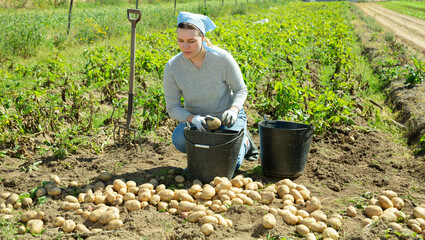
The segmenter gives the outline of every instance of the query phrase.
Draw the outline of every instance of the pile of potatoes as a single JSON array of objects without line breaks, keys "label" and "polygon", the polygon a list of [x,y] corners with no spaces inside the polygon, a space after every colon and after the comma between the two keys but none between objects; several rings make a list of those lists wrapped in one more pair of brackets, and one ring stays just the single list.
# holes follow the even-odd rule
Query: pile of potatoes
[{"label": "pile of potatoes", "polygon": [[[45,225],[50,224],[54,227],[61,228],[63,232],[69,233],[74,232],[85,234],[107,230],[115,230],[123,226],[123,222],[120,218],[120,213],[140,210],[149,206],[154,206],[158,211],[179,216],[192,223],[200,224],[200,231],[206,235],[212,234],[216,225],[232,227],[234,223],[229,219],[224,218],[221,213],[226,212],[231,205],[240,205],[257,206],[267,213],[261,218],[261,225],[266,229],[273,229],[277,223],[276,217],[281,217],[286,224],[294,226],[297,233],[308,239],[316,239],[315,233],[321,234],[323,239],[338,239],[343,219],[341,215],[337,214],[326,215],[321,209],[321,201],[312,195],[305,186],[295,183],[289,179],[284,179],[274,184],[264,186],[261,182],[239,175],[230,180],[224,177],[217,177],[209,183],[205,184],[198,180],[193,181],[193,185],[188,189],[167,189],[164,184],[159,184],[154,178],[148,183],[138,185],[133,181],[125,181],[121,179],[112,180],[113,176],[107,172],[103,172],[98,176],[99,181],[92,185],[86,185],[78,196],[68,195],[57,186],[62,182],[55,174],[50,177],[50,182],[36,192],[37,197],[48,195],[59,201],[60,210],[71,211],[94,223],[100,223],[105,227],[90,229],[85,225],[57,215],[49,224],[41,211],[28,210],[21,215],[20,221],[26,223],[26,227],[18,229],[19,233],[25,233],[28,229],[32,234],[40,233]],[[367,217],[364,221],[364,226],[376,219],[389,223],[394,229],[402,229],[396,220],[405,216],[401,210],[404,206],[404,201],[393,191],[383,191],[379,197],[370,199],[369,203],[364,212]],[[19,195],[13,193],[1,193],[0,197],[6,200],[0,205],[2,218],[12,218],[12,209],[31,206],[32,202],[31,198],[18,202]],[[407,225],[414,231],[419,233],[425,230],[425,210],[422,206],[415,208]],[[352,217],[356,216],[356,209],[352,206],[347,209],[347,215]],[[177,175],[175,181],[181,184],[186,181],[183,176]],[[77,182],[71,182],[69,186],[78,186]],[[106,182],[112,183],[106,186]]]},{"label": "pile of potatoes", "polygon": [[[367,218],[364,218],[362,224],[364,226],[369,226],[373,220],[378,220],[388,224],[388,226],[395,230],[403,232],[407,230],[398,222],[406,220],[408,225],[414,232],[419,233],[425,233],[425,206],[423,205],[414,208],[413,213],[408,218],[402,210],[405,204],[403,199],[399,197],[397,193],[390,190],[386,190],[382,191],[378,198],[371,198],[368,203],[368,204],[364,210],[364,214],[365,214]],[[355,210],[352,206],[347,209],[347,215],[353,217],[356,215]]]}]

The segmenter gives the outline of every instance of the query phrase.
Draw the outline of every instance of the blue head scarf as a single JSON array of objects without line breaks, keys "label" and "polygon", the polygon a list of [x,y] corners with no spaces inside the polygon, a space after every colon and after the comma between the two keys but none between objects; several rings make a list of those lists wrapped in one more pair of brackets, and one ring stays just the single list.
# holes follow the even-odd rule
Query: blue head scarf
[{"label": "blue head scarf", "polygon": [[205,37],[206,32],[214,30],[216,26],[208,16],[186,12],[179,12],[177,19],[177,25],[183,22],[191,23],[192,24],[196,26],[203,34]]},{"label": "blue head scarf", "polygon": [[[216,26],[209,17],[204,15],[191,13],[189,12],[179,12],[177,19],[177,25],[184,22],[193,24],[194,25],[201,31],[204,36],[209,31],[213,31],[216,27]],[[205,41],[203,41],[203,45],[207,52],[217,53],[217,51],[207,45]]]}]

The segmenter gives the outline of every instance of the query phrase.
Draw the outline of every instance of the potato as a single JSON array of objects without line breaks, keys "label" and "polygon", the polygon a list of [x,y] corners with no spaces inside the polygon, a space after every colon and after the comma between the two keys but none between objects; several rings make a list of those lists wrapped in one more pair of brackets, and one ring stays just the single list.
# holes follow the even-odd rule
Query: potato
[{"label": "potato", "polygon": [[316,222],[312,224],[310,228],[312,231],[322,233],[327,227],[327,226],[324,222],[318,221],[320,222]]},{"label": "potato", "polygon": [[38,188],[36,191],[35,196],[36,194],[36,197],[46,196],[47,194],[47,190],[44,188]]},{"label": "potato", "polygon": [[101,204],[105,204],[106,202],[106,196],[99,194],[95,194],[94,197],[95,197],[93,203],[97,205]]},{"label": "potato", "polygon": [[295,201],[294,197],[290,194],[287,194],[282,197],[282,201],[287,201],[287,200],[292,202],[293,204]]},{"label": "potato", "polygon": [[197,184],[193,185],[192,185],[190,189],[189,188],[188,193],[192,195],[192,196],[197,193],[202,191],[202,189],[201,185]]},{"label": "potato", "polygon": [[141,209],[141,203],[137,200],[129,200],[124,203],[124,207],[129,211],[136,211]]},{"label": "potato", "polygon": [[316,238],[314,234],[313,233],[309,233],[305,236],[305,240],[316,240]]},{"label": "potato", "polygon": [[8,192],[2,192],[0,195],[1,198],[5,200],[9,198],[10,197],[12,193]]},{"label": "potato", "polygon": [[305,190],[299,190],[299,192],[302,196],[304,201],[305,200],[306,201],[310,199],[310,192]]},{"label": "potato", "polygon": [[77,224],[76,223],[75,230],[78,233],[86,234],[90,233],[90,230],[83,224],[79,224],[81,223]]},{"label": "potato", "polygon": [[258,185],[254,182],[249,182],[251,183],[248,183],[245,185],[245,189],[248,190],[257,191],[258,189]]},{"label": "potato", "polygon": [[113,175],[110,173],[106,171],[102,171],[99,175],[98,177],[99,179],[100,180],[104,182],[106,182],[112,179]]},{"label": "potato", "polygon": [[128,192],[124,194],[123,199],[124,202],[131,200],[135,200],[136,198],[135,194],[133,193]]},{"label": "potato", "polygon": [[197,211],[192,213],[187,217],[187,221],[192,222],[190,223],[195,223],[199,221],[202,217],[206,216],[206,212],[204,211]]},{"label": "potato", "polygon": [[214,229],[213,225],[210,224],[210,223],[206,223],[202,225],[201,228],[201,232],[207,236],[211,235],[214,231]]},{"label": "potato", "polygon": [[305,236],[310,232],[309,228],[306,225],[300,224],[296,226],[296,229],[297,233],[303,236]]},{"label": "potato", "polygon": [[230,190],[232,187],[232,183],[230,181],[226,180],[227,181],[224,181],[219,184],[215,187],[216,192],[220,192],[220,190]]},{"label": "potato", "polygon": [[292,189],[291,188],[290,193],[294,198],[295,202],[296,201],[299,199],[304,199],[300,192],[296,189]]},{"label": "potato", "polygon": [[71,195],[67,195],[64,199],[66,201],[72,203],[78,203],[78,201],[79,203],[78,198],[75,198],[77,197]]},{"label": "potato", "polygon": [[150,191],[146,191],[142,192],[139,191],[138,198],[139,201],[150,201],[150,200],[152,197],[152,195]]},{"label": "potato", "polygon": [[102,213],[106,212],[107,208],[99,208],[101,209],[97,209],[91,212],[88,219],[92,222],[94,223],[98,222],[100,217]]},{"label": "potato", "polygon": [[123,203],[123,199],[121,198],[116,198],[116,199],[113,203],[113,205],[119,206],[120,205]]},{"label": "potato", "polygon": [[62,184],[61,183],[61,178],[60,180],[59,176],[55,175],[50,175],[50,181],[52,181],[56,183],[58,185]]},{"label": "potato", "polygon": [[27,222],[27,228],[29,228],[30,233],[33,234],[38,234],[42,232],[44,223],[43,222],[42,220],[38,219],[32,219]]},{"label": "potato", "polygon": [[275,194],[272,192],[266,191],[262,191],[260,192],[261,198],[261,203],[266,204],[268,205],[272,203],[275,198]]},{"label": "potato", "polygon": [[272,214],[267,214],[262,217],[262,226],[267,229],[271,229],[275,227],[276,225],[276,219],[274,215]]},{"label": "potato", "polygon": [[305,210],[310,213],[317,210],[320,210],[321,206],[321,204],[319,200],[315,197],[312,197],[307,204]]},{"label": "potato", "polygon": [[2,208],[0,211],[1,214],[12,214],[12,209],[10,208]]},{"label": "potato", "polygon": [[290,211],[291,213],[295,214],[297,212],[297,208],[294,206],[287,206],[283,207],[284,211],[285,209]]},{"label": "potato", "polygon": [[57,217],[52,220],[52,225],[55,227],[61,227],[65,221],[66,220],[62,217]]},{"label": "potato", "polygon": [[207,127],[208,125],[207,130],[215,130],[219,128],[220,128],[221,124],[221,120],[220,119],[216,117],[212,117],[212,119],[208,118],[206,119]]},{"label": "potato", "polygon": [[415,207],[413,210],[413,216],[416,218],[420,218],[425,219],[425,208],[421,207]]},{"label": "potato", "polygon": [[174,191],[170,189],[164,189],[166,190],[159,191],[158,194],[160,196],[160,200],[166,202],[168,202],[174,199]]},{"label": "potato", "polygon": [[373,221],[369,218],[365,218],[363,219],[362,220],[361,224],[364,228],[365,227],[371,224],[372,222]]},{"label": "potato", "polygon": [[402,226],[399,224],[395,222],[390,222],[388,226],[393,229],[399,231],[402,229]]},{"label": "potato", "polygon": [[420,234],[421,232],[422,234],[422,230],[420,226],[416,224],[412,224],[410,227],[413,231]]},{"label": "potato", "polygon": [[185,182],[185,178],[183,176],[179,175],[178,175],[176,176],[175,177],[175,181],[178,183],[184,183]]},{"label": "potato", "polygon": [[150,204],[154,206],[155,206],[159,203],[161,199],[159,195],[155,194],[154,194],[149,201]]},{"label": "potato", "polygon": [[364,211],[365,213],[369,218],[373,216],[379,216],[383,214],[383,211],[381,207],[374,205],[370,205],[366,206],[366,207]]},{"label": "potato", "polygon": [[157,205],[157,210],[161,212],[166,212],[166,211],[168,208],[168,202],[166,202],[160,201]]},{"label": "potato", "polygon": [[196,204],[194,203],[189,202],[185,201],[181,201],[178,206],[177,208],[179,211],[180,212],[184,212],[191,211],[195,206],[196,208]]},{"label": "potato", "polygon": [[307,211],[300,209],[302,210],[296,210],[298,211],[294,214],[297,216],[301,216],[302,218],[306,218],[310,216],[310,215]]},{"label": "potato", "polygon": [[235,197],[237,198],[233,198],[231,201],[232,205],[243,205],[243,200],[239,198]]},{"label": "potato", "polygon": [[381,195],[385,196],[389,199],[392,199],[394,197],[398,197],[398,194],[393,191],[389,190],[384,190],[386,191],[382,191],[381,194]]},{"label": "potato", "polygon": [[128,189],[132,187],[136,187],[137,185],[135,181],[130,180],[126,182],[126,188]]},{"label": "potato", "polygon": [[338,218],[336,217],[332,217],[334,218],[330,218],[327,222],[328,226],[329,226],[335,229],[335,230],[339,230],[340,229],[342,225],[342,221]]},{"label": "potato", "polygon": [[122,220],[118,219],[113,219],[115,220],[110,221],[107,226],[107,230],[114,230],[119,228],[123,226],[123,224]]},{"label": "potato", "polygon": [[283,218],[284,222],[290,225],[294,225],[298,223],[299,220],[297,216],[292,213],[287,213],[283,215]]},{"label": "potato", "polygon": [[17,232],[19,234],[25,234],[26,233],[26,229],[25,226],[21,225],[19,227],[18,225]]},{"label": "potato", "polygon": [[12,204],[12,205],[16,203],[19,198],[19,196],[15,193],[11,193],[8,198],[7,198],[5,203],[7,204],[5,205],[11,204]]},{"label": "potato", "polygon": [[382,221],[387,223],[392,222],[396,222],[397,220],[397,218],[395,214],[391,212],[384,212],[383,214],[379,216],[379,219],[382,220]]},{"label": "potato", "polygon": [[[273,192],[275,194],[277,193],[276,186],[275,184],[270,184],[272,185],[269,185],[261,191],[266,191]],[[259,189],[263,188],[259,186],[262,186],[262,184],[256,181],[253,183],[257,184],[258,189]]]},{"label": "potato", "polygon": [[244,183],[243,184],[243,180],[239,178],[235,178],[231,180],[230,181],[233,187],[242,188]]},{"label": "potato", "polygon": [[354,217],[357,215],[357,212],[354,206],[349,206],[346,211],[347,216]]},{"label": "potato", "polygon": [[68,233],[73,232],[76,226],[76,223],[72,220],[66,220],[62,225],[61,227],[64,232]]},{"label": "potato", "polygon": [[111,221],[115,219],[119,219],[119,211],[118,213],[113,211],[106,211],[101,214],[99,218],[99,222],[106,225],[107,224]]},{"label": "potato", "polygon": [[378,197],[378,201],[382,207],[383,209],[392,208],[393,206],[393,204],[389,198],[383,195],[382,195]]},{"label": "potato", "polygon": [[297,184],[293,183],[293,181],[289,179],[282,179],[284,180],[280,180],[277,184],[276,182],[276,186],[279,186],[283,184],[288,186],[290,189],[295,188],[296,188]]},{"label": "potato", "polygon": [[213,216],[207,216],[209,215],[205,216],[204,216],[199,219],[199,220],[201,224],[210,223],[218,224],[218,220],[217,218]]},{"label": "potato", "polygon": [[31,210],[24,212],[21,216],[21,221],[25,223],[32,219],[34,219],[37,214],[37,212],[33,210]]},{"label": "potato", "polygon": [[409,219],[407,223],[408,226],[411,227],[411,225],[420,225],[420,223],[415,219]]},{"label": "potato", "polygon": [[392,204],[393,202],[393,206],[399,210],[403,209],[404,205],[404,203],[403,199],[402,199],[399,197],[395,197],[391,198],[391,200]]},{"label": "potato", "polygon": [[202,199],[207,200],[212,199],[216,193],[216,190],[210,185],[206,184],[205,186],[204,184],[203,190],[201,196]]},{"label": "potato", "polygon": [[324,229],[322,233],[322,235],[323,239],[328,238],[334,239],[338,239],[339,237],[339,236],[338,232],[334,229],[330,227],[329,227],[325,229]]},{"label": "potato", "polygon": [[119,179],[115,179],[113,183],[113,187],[115,191],[119,192],[121,188],[122,190],[123,188],[127,189],[127,185],[126,184],[123,180]]},{"label": "potato", "polygon": [[317,210],[311,213],[310,214],[309,216],[314,218],[318,221],[327,222],[327,218],[326,214],[324,214],[321,210]]},{"label": "potato", "polygon": [[22,201],[22,205],[23,207],[27,207],[31,205],[32,205],[33,201],[32,198],[28,197],[29,198],[24,198]]}]

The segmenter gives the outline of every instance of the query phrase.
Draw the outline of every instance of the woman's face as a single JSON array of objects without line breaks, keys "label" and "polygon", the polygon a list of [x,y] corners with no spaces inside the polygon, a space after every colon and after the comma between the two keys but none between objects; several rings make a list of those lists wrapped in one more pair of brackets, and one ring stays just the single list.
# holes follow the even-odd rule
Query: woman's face
[{"label": "woman's face", "polygon": [[188,59],[192,59],[198,55],[202,48],[202,43],[205,37],[201,35],[203,34],[199,34],[199,31],[194,29],[184,29],[178,28],[177,31],[177,37],[178,45],[180,49],[184,56]]}]

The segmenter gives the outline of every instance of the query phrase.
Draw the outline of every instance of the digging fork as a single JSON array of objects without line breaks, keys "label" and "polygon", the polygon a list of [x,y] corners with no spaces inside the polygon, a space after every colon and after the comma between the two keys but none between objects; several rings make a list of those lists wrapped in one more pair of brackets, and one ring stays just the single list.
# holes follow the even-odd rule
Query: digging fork
[{"label": "digging fork", "polygon": [[[135,68],[135,56],[136,28],[136,24],[140,21],[141,17],[141,10],[137,9],[127,9],[127,17],[131,24],[131,44],[130,67],[130,77],[129,81],[128,102],[128,107],[126,125],[124,126],[117,125],[114,129],[114,142],[118,145],[125,145],[130,146],[131,143],[136,143],[141,144],[141,135],[139,131],[131,128],[131,121],[133,110],[134,88]],[[132,17],[134,14],[135,18]]]}]

